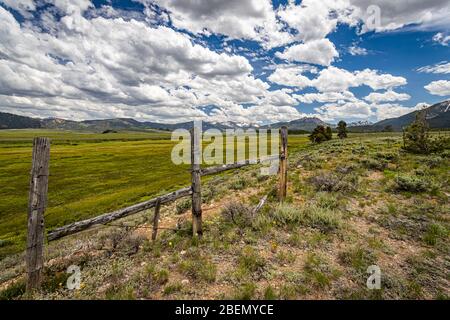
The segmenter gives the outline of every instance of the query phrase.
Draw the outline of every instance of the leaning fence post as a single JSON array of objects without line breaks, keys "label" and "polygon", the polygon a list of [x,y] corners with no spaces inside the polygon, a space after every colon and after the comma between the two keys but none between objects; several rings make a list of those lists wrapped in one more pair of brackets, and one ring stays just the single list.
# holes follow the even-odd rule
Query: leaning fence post
[{"label": "leaning fence post", "polygon": [[288,131],[286,126],[282,126],[280,132],[281,130],[281,150],[280,154],[279,187],[279,200],[283,202],[286,197],[287,191],[287,147]]},{"label": "leaning fence post", "polygon": [[194,127],[191,130],[191,171],[192,193],[192,205],[193,227],[193,236],[202,236],[202,214],[201,201],[202,203],[201,194],[201,173],[200,164],[201,156],[200,152],[201,134],[198,129]]},{"label": "leaning fence post", "polygon": [[44,232],[44,213],[46,208],[47,200],[50,148],[50,140],[47,138],[35,138],[33,142],[33,147],[32,164],[29,195],[28,214],[28,227],[26,255],[27,281],[26,289],[28,293],[40,287],[42,274],[43,262]]},{"label": "leaning fence post", "polygon": [[162,199],[158,198],[155,205],[155,208],[153,220],[153,226],[152,239],[153,241],[156,240],[158,228],[159,221],[160,215],[160,210],[161,200]]}]

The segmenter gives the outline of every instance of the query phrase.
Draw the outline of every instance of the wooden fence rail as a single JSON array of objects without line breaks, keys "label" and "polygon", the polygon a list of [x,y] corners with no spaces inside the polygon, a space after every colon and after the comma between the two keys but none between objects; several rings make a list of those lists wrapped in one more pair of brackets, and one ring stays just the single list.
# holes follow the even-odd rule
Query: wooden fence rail
[{"label": "wooden fence rail", "polygon": [[109,213],[104,214],[99,216],[70,224],[50,231],[47,236],[48,241],[52,241],[68,235],[82,231],[94,225],[103,224],[137,213],[151,208],[155,207],[158,201],[163,204],[171,202],[183,197],[189,196],[191,193],[191,187],[187,187],[175,191],[141,203]]}]

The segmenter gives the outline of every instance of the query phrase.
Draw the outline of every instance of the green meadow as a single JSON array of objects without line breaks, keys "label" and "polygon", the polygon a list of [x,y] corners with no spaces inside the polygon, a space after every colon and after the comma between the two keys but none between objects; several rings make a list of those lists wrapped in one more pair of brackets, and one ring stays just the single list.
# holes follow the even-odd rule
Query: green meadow
[{"label": "green meadow", "polygon": [[[174,165],[171,160],[171,149],[177,143],[170,140],[170,133],[162,132],[123,132],[106,134],[36,129],[38,130],[0,130],[0,257],[23,250],[26,238],[26,220],[33,137],[42,136],[52,138],[48,200],[48,205],[45,216],[45,223],[48,230],[76,221],[98,215],[137,203],[188,185],[190,181],[189,167],[185,165]],[[289,147],[291,151],[307,145],[307,136],[290,136]]]}]

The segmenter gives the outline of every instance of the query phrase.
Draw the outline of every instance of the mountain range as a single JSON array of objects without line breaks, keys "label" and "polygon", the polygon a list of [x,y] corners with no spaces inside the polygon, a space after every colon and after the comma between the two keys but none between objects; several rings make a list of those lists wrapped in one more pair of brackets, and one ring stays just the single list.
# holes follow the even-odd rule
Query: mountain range
[{"label": "mountain range", "polygon": [[[171,131],[180,128],[189,129],[193,126],[192,122],[186,122],[173,124],[150,122],[141,122],[131,118],[122,118],[76,121],[57,118],[51,118],[41,119],[0,112],[0,129],[15,129],[38,128],[53,129],[94,131],[101,132],[109,130],[156,130]],[[232,122],[223,123],[203,122],[203,130],[214,128],[221,130],[236,128],[253,128],[276,129],[286,125],[290,130],[303,131],[312,131],[317,125],[332,126],[315,117],[306,117],[287,122],[279,122],[267,125],[261,126],[245,124],[240,124]],[[385,120],[372,124],[368,122],[362,122],[352,123],[348,125],[350,131],[358,131],[369,132],[382,131],[387,129],[400,132],[402,128],[412,123],[418,110],[399,117]],[[427,113],[427,119],[431,128],[436,129],[450,128],[450,100],[448,100],[431,106],[425,109]]]}]

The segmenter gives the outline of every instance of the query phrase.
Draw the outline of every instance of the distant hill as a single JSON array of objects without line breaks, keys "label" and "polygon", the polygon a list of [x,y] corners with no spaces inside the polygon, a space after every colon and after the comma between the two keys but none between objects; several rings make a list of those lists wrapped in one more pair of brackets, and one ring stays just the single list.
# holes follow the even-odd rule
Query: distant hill
[{"label": "distant hill", "polygon": [[264,126],[261,128],[266,128],[277,129],[283,126],[287,126],[289,130],[304,131],[312,131],[319,125],[330,126],[330,125],[315,117],[305,117],[303,118],[302,118],[287,122],[280,122]]},{"label": "distant hill", "polygon": [[10,129],[33,128],[41,128],[42,126],[41,120],[23,116],[16,115],[8,113],[0,113],[0,129]]},{"label": "distant hill", "polygon": [[[415,119],[416,115],[418,111],[414,111],[407,114],[396,118],[386,119],[371,125],[353,126],[349,127],[349,131],[358,132],[369,132],[382,131],[389,128],[395,131],[401,131],[405,127],[412,123]],[[450,100],[448,101],[440,102],[424,109],[427,114],[427,121],[431,129],[446,129],[450,128]]]},{"label": "distant hill", "polygon": [[[53,118],[39,119],[0,112],[0,129],[16,129],[39,128],[73,130],[85,130],[101,132],[108,130],[155,130],[172,131],[179,128],[186,129],[192,128],[193,122],[188,122],[172,124],[151,122],[142,122],[129,118],[121,118],[94,120],[75,121],[57,118]],[[287,126],[290,130],[299,132],[304,131],[311,132],[316,126],[321,125],[334,127],[315,117],[306,117],[286,122],[280,122],[262,126],[230,122],[222,123],[203,122],[203,129],[206,130],[213,128],[221,130],[236,128],[250,128],[277,129],[283,126]],[[351,123],[348,127],[349,131],[356,132],[368,132],[383,131],[388,127],[395,131],[401,131],[403,127],[408,125],[415,120],[416,111],[397,118],[388,119],[372,124],[365,122]],[[450,101],[445,101],[426,108],[428,122],[431,128],[435,129],[450,128]]]}]

